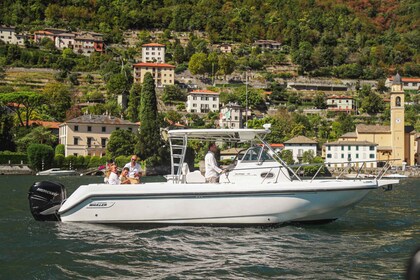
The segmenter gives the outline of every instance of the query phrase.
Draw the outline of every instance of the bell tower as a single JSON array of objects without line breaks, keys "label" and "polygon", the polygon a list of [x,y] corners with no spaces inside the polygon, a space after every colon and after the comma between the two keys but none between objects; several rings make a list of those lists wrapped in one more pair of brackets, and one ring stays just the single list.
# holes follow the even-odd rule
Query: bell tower
[{"label": "bell tower", "polygon": [[402,84],[401,76],[397,73],[393,80],[391,88],[390,108],[391,114],[390,126],[391,132],[392,154],[392,158],[399,159],[393,162],[394,166],[395,165],[401,166],[403,161],[405,160],[405,126],[404,113],[405,109],[404,106],[405,101],[404,99],[403,82]]}]

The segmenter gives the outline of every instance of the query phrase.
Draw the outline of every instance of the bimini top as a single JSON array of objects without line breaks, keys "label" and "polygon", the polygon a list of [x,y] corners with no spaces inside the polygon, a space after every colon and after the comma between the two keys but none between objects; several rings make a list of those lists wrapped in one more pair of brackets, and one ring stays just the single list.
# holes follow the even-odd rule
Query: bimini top
[{"label": "bimini top", "polygon": [[271,132],[269,129],[180,129],[176,130],[169,130],[168,133],[170,138],[184,137],[185,136],[190,140],[214,141],[237,142],[245,142],[253,140],[258,137],[263,138],[267,134]]}]

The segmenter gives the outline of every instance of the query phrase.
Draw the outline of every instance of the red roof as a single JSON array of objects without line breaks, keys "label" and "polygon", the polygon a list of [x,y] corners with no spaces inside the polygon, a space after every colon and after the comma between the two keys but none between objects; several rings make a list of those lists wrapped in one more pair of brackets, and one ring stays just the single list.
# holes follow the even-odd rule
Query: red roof
[{"label": "red roof", "polygon": [[209,90],[204,90],[204,89],[202,90],[194,90],[189,93],[192,94],[214,94],[219,95],[219,93],[218,92],[214,92]]},{"label": "red roof", "polygon": [[153,47],[165,47],[165,45],[157,43],[146,43],[148,44],[143,44],[142,47],[150,47],[148,46]]},{"label": "red roof", "polygon": [[262,93],[266,95],[271,95],[272,93],[272,91],[266,91]]},{"label": "red roof", "polygon": [[11,102],[6,104],[8,105],[6,106],[15,108],[17,107],[18,108],[24,108],[26,107],[22,104],[20,104]]},{"label": "red roof", "polygon": [[143,63],[139,63],[132,65],[135,67],[148,67],[165,68],[175,68],[175,66],[173,65],[168,64],[164,63],[147,63],[141,62]]},{"label": "red roof", "polygon": [[[402,82],[420,82],[420,78],[415,77],[411,78],[405,78],[403,77],[401,78]],[[389,77],[388,79],[391,81],[395,80],[394,79],[394,77]]]},{"label": "red roof", "polygon": [[44,121],[36,120],[29,120],[29,125],[36,125],[45,127],[55,129],[59,129],[59,122]]},{"label": "red roof", "polygon": [[53,35],[53,33],[52,32],[40,30],[41,31],[35,31],[34,34],[40,34],[49,35]]}]

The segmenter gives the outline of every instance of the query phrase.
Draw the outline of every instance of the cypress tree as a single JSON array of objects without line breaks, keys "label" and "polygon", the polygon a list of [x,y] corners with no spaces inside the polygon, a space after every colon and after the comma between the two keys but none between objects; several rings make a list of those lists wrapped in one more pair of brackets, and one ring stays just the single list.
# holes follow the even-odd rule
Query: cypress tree
[{"label": "cypress tree", "polygon": [[157,163],[160,161],[159,152],[161,145],[160,130],[158,120],[157,102],[155,88],[154,79],[150,73],[145,73],[144,80],[141,92],[140,117],[139,149],[140,157],[144,159],[149,159],[149,161],[152,165]]},{"label": "cypress tree", "polygon": [[134,83],[131,88],[128,103],[127,113],[128,119],[132,122],[137,122],[139,119],[139,113],[141,98],[141,84],[135,83]]}]

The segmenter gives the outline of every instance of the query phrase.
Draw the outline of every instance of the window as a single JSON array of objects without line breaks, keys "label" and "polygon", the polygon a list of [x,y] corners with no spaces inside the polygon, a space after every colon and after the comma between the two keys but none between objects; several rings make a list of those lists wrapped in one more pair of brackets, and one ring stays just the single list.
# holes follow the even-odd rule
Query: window
[{"label": "window", "polygon": [[351,146],[348,146],[348,150],[350,151],[351,150]]},{"label": "window", "polygon": [[356,159],[360,158],[359,157],[359,154],[356,154]]},{"label": "window", "polygon": [[328,146],[328,151],[331,151],[331,146]]},{"label": "window", "polygon": [[88,137],[87,140],[87,144],[88,148],[90,148],[92,143],[92,137]]},{"label": "window", "polygon": [[116,126],[116,130],[119,130],[121,128],[117,127]]},{"label": "window", "polygon": [[214,103],[213,106],[213,108],[216,108],[217,107]]},{"label": "window", "polygon": [[106,127],[103,126],[102,128],[102,132],[106,132]]},{"label": "window", "polygon": [[369,157],[370,159],[374,159],[375,158],[375,154],[370,154]]},{"label": "window", "polygon": [[397,96],[399,97],[396,97],[396,102],[395,106],[400,107],[401,105],[401,97]]},{"label": "window", "polygon": [[101,144],[102,148],[105,148],[106,146],[107,138],[101,138]]},{"label": "window", "polygon": [[197,100],[197,97],[195,96],[193,96],[193,100]]},{"label": "window", "polygon": [[374,151],[375,147],[373,146],[369,146],[369,150],[372,151]]},{"label": "window", "polygon": [[327,154],[327,158],[332,158],[332,154]]},{"label": "window", "polygon": [[213,101],[216,101],[218,99],[215,97],[213,97]]},{"label": "window", "polygon": [[74,126],[74,131],[79,131],[79,126],[77,125]]},{"label": "window", "polygon": [[197,107],[197,104],[195,103],[194,102],[193,107]]},{"label": "window", "polygon": [[341,158],[344,158],[344,154],[341,154]]},{"label": "window", "polygon": [[341,146],[341,150],[344,151],[344,146]]},{"label": "window", "polygon": [[78,153],[73,153],[73,155],[77,157],[78,155]]},{"label": "window", "polygon": [[130,127],[129,126],[128,131],[132,132],[132,128]]},{"label": "window", "polygon": [[75,137],[74,137],[73,141],[74,139],[73,143],[74,145],[78,145],[79,143],[79,138]]},{"label": "window", "polygon": [[356,146],[356,151],[359,151],[359,146]]},{"label": "window", "polygon": [[87,126],[87,131],[90,132],[92,131],[92,127],[91,126]]}]

